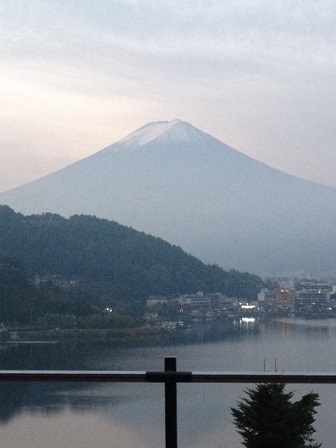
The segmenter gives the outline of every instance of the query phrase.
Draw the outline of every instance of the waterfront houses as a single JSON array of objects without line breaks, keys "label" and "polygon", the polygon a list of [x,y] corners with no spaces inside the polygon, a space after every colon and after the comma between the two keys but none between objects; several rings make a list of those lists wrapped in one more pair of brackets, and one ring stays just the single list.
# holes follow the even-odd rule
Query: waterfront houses
[{"label": "waterfront houses", "polygon": [[286,281],[282,279],[273,283],[276,287],[272,289],[262,288],[255,300],[249,301],[235,297],[228,297],[220,293],[207,294],[202,292],[169,297],[165,296],[152,296],[148,298],[145,319],[153,324],[158,324],[165,328],[177,328],[193,323],[219,320],[226,321],[245,316],[265,317],[288,316],[302,316],[306,318],[323,317],[336,317],[336,287],[333,283],[311,278],[300,278]]}]

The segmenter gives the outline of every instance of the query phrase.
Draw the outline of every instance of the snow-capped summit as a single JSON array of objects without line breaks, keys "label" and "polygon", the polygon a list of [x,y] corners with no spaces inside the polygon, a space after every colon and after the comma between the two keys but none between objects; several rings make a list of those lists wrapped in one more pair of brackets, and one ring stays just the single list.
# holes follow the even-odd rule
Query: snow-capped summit
[{"label": "snow-capped summit", "polygon": [[155,141],[169,141],[170,143],[177,142],[190,142],[197,139],[204,139],[207,135],[190,124],[178,119],[170,121],[166,121],[152,122],[147,124],[133,132],[109,148],[116,151],[134,147],[139,148]]},{"label": "snow-capped summit", "polygon": [[25,214],[52,212],[67,216],[75,214],[87,214],[109,219],[159,237],[177,245],[206,262],[216,263],[226,268],[233,268],[269,275],[275,272],[279,275],[306,269],[320,273],[333,273],[336,249],[336,235],[334,229],[336,218],[336,189],[308,182],[276,170],[248,157],[180,119],[147,124],[123,139],[91,156],[36,181],[0,194],[0,204],[6,204]]}]

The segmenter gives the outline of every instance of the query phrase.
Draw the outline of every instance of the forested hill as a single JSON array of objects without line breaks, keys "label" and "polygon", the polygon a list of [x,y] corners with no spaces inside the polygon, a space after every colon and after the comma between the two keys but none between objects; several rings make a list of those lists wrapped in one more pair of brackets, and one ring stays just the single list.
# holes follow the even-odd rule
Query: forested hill
[{"label": "forested hill", "polygon": [[193,293],[197,291],[212,292],[222,292],[229,296],[236,296],[244,298],[255,298],[263,283],[259,277],[248,273],[240,273],[234,270],[226,271],[215,265],[206,265],[180,248],[172,245],[160,239],[110,221],[90,216],[76,215],[66,219],[58,215],[49,213],[27,216],[17,213],[7,206],[0,206],[0,253],[18,260],[25,268],[32,279],[36,275],[58,275],[66,279],[74,279],[79,281],[81,286],[98,285],[104,293],[115,299],[130,299],[145,298],[152,294],[173,294]]}]

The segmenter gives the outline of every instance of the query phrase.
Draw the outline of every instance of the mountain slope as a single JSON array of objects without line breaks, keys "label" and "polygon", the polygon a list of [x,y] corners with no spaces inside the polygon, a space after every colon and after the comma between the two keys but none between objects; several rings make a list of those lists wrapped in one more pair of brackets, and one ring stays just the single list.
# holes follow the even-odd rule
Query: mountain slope
[{"label": "mountain slope", "polygon": [[164,241],[110,221],[88,216],[76,216],[66,219],[59,215],[49,214],[25,216],[15,212],[7,206],[0,206],[0,253],[19,259],[32,278],[36,275],[58,275],[66,279],[75,279],[80,281],[80,286],[99,292],[116,300],[132,300],[139,301],[153,294],[169,295],[179,293],[194,293],[198,291],[213,292],[222,292],[228,295],[249,298],[255,298],[263,283],[260,278],[247,273],[241,274],[236,271],[227,272],[216,266],[205,265],[201,261]]},{"label": "mountain slope", "polygon": [[334,270],[334,255],[336,248],[336,237],[333,224],[336,219],[336,189],[305,181],[271,168],[244,155],[188,124],[178,120],[170,122],[149,123],[120,141],[89,157],[34,182],[0,194],[0,203],[7,204],[24,214],[50,212],[67,216],[84,213],[113,220],[168,240],[208,262],[215,262],[226,268],[234,268],[266,274],[290,272],[301,269],[310,269],[319,272],[329,272]]}]

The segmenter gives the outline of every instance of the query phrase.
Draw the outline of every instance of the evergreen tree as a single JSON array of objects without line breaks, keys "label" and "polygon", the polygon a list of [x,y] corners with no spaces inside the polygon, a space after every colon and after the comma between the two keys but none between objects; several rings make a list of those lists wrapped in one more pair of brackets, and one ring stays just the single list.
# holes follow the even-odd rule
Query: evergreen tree
[{"label": "evergreen tree", "polygon": [[243,398],[238,403],[236,408],[230,408],[234,419],[234,423],[242,437],[244,446],[248,448],[317,448],[322,445],[311,444],[313,440],[312,436],[315,431],[313,427],[316,412],[315,407],[319,405],[318,398],[318,394],[312,392],[304,396],[296,402],[292,402],[293,392],[286,393],[284,389],[286,385],[274,383],[275,384],[263,384],[257,385],[255,389],[246,389],[247,398]]}]

